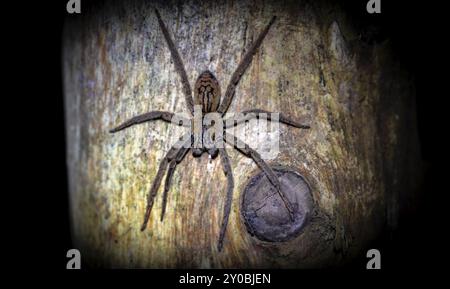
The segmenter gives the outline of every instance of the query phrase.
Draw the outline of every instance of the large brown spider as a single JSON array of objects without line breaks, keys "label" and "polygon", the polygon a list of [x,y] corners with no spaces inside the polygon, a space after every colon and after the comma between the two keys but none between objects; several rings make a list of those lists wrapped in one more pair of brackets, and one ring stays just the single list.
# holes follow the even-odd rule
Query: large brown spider
[{"label": "large brown spider", "polygon": [[[220,154],[224,172],[228,181],[226,202],[224,207],[223,218],[218,243],[218,250],[221,251],[230,212],[234,185],[230,160],[222,142],[224,141],[246,156],[252,158],[265,174],[277,191],[289,213],[290,218],[294,221],[295,215],[292,206],[281,190],[280,182],[273,171],[260,156],[257,152],[233,135],[226,132],[226,128],[233,127],[252,118],[259,118],[258,113],[266,113],[270,121],[270,112],[259,109],[250,109],[240,113],[243,117],[237,120],[226,121],[222,128],[223,137],[207,136],[207,130],[210,126],[206,125],[202,122],[200,127],[189,133],[172,147],[162,160],[148,196],[147,205],[143,223],[141,227],[141,231],[145,230],[149,219],[154,200],[166,170],[167,174],[163,194],[161,221],[164,217],[168,191],[170,187],[173,174],[176,167],[183,159],[193,145],[193,157],[199,157],[206,152],[213,160]],[[181,58],[157,9],[155,9],[157,19],[170,51],[177,72],[181,78],[184,94],[188,110],[194,116],[194,104],[201,107],[202,115],[213,112],[219,113],[221,117],[227,112],[234,96],[236,87],[245,71],[250,64],[254,55],[277,17],[274,16],[252,45],[239,64],[232,76],[225,93],[223,101],[221,102],[220,86],[215,76],[209,71],[202,72],[195,83],[193,100],[191,87]],[[174,114],[166,111],[153,111],[133,117],[110,131],[112,134],[136,124],[159,119],[173,123]],[[306,129],[310,127],[279,114],[279,121],[291,126]],[[194,118],[179,123],[190,128]],[[212,139],[212,145],[207,145],[206,139]],[[196,141],[199,136],[200,142]]]}]

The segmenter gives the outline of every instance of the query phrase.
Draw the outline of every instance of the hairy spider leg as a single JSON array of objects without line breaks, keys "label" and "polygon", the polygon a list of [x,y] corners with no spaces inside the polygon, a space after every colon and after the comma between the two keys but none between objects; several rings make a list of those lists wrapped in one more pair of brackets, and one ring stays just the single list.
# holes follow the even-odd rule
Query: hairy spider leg
[{"label": "hairy spider leg", "polygon": [[267,164],[260,156],[259,153],[252,149],[244,142],[239,139],[235,136],[231,134],[224,132],[224,141],[236,148],[240,152],[246,156],[252,158],[258,166],[265,174],[269,180],[276,189],[284,204],[289,213],[290,218],[293,222],[294,218],[294,213],[291,204],[287,198],[281,190],[281,185],[276,175],[273,171]]},{"label": "hairy spider leg", "polygon": [[248,51],[240,62],[237,68],[232,75],[226,90],[223,100],[220,105],[217,111],[222,114],[222,115],[226,113],[233,99],[235,92],[237,86],[241,78],[252,61],[253,57],[257,50],[260,46],[277,16],[273,16],[273,17],[265,28],[260,34],[255,42],[253,43]]},{"label": "hairy spider leg", "polygon": [[[259,118],[259,114],[263,113],[266,114],[267,120],[272,122],[271,116],[272,112],[260,109],[250,109],[237,113],[241,117],[238,119],[228,118],[224,120],[224,128],[230,128],[238,125],[254,118]],[[308,129],[311,127],[308,125],[302,124],[299,122],[288,117],[281,113],[279,113],[279,122],[283,123],[290,126],[296,127],[297,128]]]},{"label": "hairy spider leg", "polygon": [[182,147],[179,151],[174,159],[170,162],[165,181],[165,185],[163,193],[162,204],[162,208],[160,220],[163,221],[166,209],[167,199],[168,192],[170,188],[173,175],[174,172],[177,165],[178,164],[182,161],[190,149],[191,148],[186,148]]},{"label": "hairy spider leg", "polygon": [[194,113],[194,107],[192,95],[192,91],[190,86],[189,81],[184,65],[177,49],[169,33],[167,28],[160,15],[159,11],[155,7],[155,12],[161,30],[163,34],[170,51],[175,67],[181,79],[182,85],[187,107],[192,116]]},{"label": "hairy spider leg", "polygon": [[[174,115],[175,114],[170,112],[164,111],[150,111],[152,112],[145,113],[131,118],[127,120],[115,128],[114,128],[109,131],[110,133],[114,133],[122,130],[134,125],[139,124],[150,121],[157,120],[162,120],[167,122],[172,123],[172,119]],[[181,125],[188,127],[190,126],[190,120],[177,115],[177,118],[181,120],[182,121]]]},{"label": "hairy spider leg", "polygon": [[144,217],[144,221],[141,227],[141,231],[144,231],[147,225],[155,198],[163,177],[167,167],[170,162],[175,159],[180,151],[189,146],[187,143],[193,141],[188,133],[190,139],[186,140],[186,135],[174,145],[170,149],[165,156],[161,162],[157,173],[147,198],[147,204],[146,211]]},{"label": "hairy spider leg", "polygon": [[230,161],[229,157],[223,145],[219,149],[219,154],[221,157],[221,161],[224,173],[227,178],[227,190],[226,201],[224,207],[222,225],[221,225],[219,237],[217,247],[220,252],[223,247],[223,242],[226,231],[230,213],[232,202],[234,186],[234,182],[232,172]]}]

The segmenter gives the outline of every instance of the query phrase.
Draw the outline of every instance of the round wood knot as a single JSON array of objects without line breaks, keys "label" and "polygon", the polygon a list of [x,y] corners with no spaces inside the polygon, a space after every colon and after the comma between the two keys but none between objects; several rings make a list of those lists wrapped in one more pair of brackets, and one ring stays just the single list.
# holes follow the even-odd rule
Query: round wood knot
[{"label": "round wood knot", "polygon": [[272,167],[280,182],[282,191],[291,204],[294,212],[294,219],[290,218],[289,212],[278,193],[276,189],[270,182],[263,171],[251,178],[244,190],[241,211],[246,226],[249,233],[264,241],[275,242],[288,241],[298,236],[307,223],[312,212],[313,204],[310,187],[305,178],[297,172],[283,167]]}]

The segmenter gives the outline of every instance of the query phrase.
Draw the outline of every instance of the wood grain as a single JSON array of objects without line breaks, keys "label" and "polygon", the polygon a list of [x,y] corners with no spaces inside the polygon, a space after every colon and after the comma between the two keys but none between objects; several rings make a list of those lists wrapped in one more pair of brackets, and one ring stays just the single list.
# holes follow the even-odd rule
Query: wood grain
[{"label": "wood grain", "polygon": [[[297,268],[339,265],[364,254],[369,242],[385,231],[396,229],[399,213],[415,202],[414,188],[419,180],[420,166],[416,130],[414,92],[411,79],[395,60],[388,42],[370,44],[359,41],[357,28],[350,23],[339,7],[302,1],[169,1],[165,2],[135,1],[108,2],[85,8],[82,14],[67,19],[64,31],[63,62],[71,216],[73,239],[84,260],[92,266],[122,268]],[[163,187],[159,190],[146,232],[140,231],[146,204],[146,197],[163,157],[185,130],[162,121],[137,125],[115,134],[107,131],[133,116],[153,110],[169,111],[189,116],[180,79],[176,72],[154,12],[153,7],[158,7],[186,67],[191,87],[202,70],[211,70],[224,90],[244,53],[273,16],[277,18],[238,86],[229,112],[237,112],[256,108],[283,113],[311,126],[308,131],[280,125],[280,152],[269,164],[288,166],[302,174],[310,182],[315,208],[315,217],[298,237],[290,241],[275,243],[263,242],[247,233],[240,211],[241,194],[250,178],[259,172],[257,165],[228,146],[234,178],[234,196],[223,251],[219,253],[216,248],[226,196],[227,182],[219,158],[212,161],[205,157],[194,159],[190,154],[177,166],[168,195],[164,221],[160,221]],[[263,144],[255,138],[252,144]]]}]

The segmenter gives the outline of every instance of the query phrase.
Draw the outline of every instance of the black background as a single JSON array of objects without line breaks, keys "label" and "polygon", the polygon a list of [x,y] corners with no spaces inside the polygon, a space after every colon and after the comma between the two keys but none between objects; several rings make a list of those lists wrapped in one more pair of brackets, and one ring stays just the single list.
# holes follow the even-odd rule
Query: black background
[{"label": "black background", "polygon": [[[61,43],[62,29],[65,17],[78,17],[66,13],[66,1],[40,1],[7,10],[3,13],[13,15],[7,28],[11,32],[10,42],[24,63],[14,62],[10,74],[14,82],[10,84],[12,95],[4,96],[16,103],[10,105],[6,112],[8,119],[14,126],[7,139],[15,139],[14,145],[23,161],[14,160],[10,170],[17,173],[12,192],[19,199],[11,203],[23,218],[12,228],[22,233],[13,240],[19,248],[14,250],[11,267],[21,268],[28,267],[34,272],[55,272],[73,280],[84,280],[87,276],[102,282],[110,282],[126,274],[127,279],[133,279],[135,275],[143,279],[149,276],[154,280],[165,278],[171,284],[176,284],[177,271],[161,271],[150,273],[146,271],[121,272],[112,274],[103,271],[95,273],[65,271],[67,249],[72,248],[69,225],[65,147],[64,112],[62,92],[61,57]],[[421,2],[381,0],[382,14],[368,14],[365,9],[367,0],[349,1],[339,1],[345,8],[354,22],[364,31],[377,26],[377,32],[371,36],[375,42],[388,38],[392,41],[395,54],[403,66],[410,71],[416,81],[417,109],[421,147],[425,171],[425,181],[422,187],[422,195],[418,211],[400,219],[399,231],[383,236],[372,245],[382,251],[382,273],[364,271],[367,259],[363,256],[344,269],[357,269],[358,275],[340,271],[276,271],[272,279],[297,282],[301,280],[324,280],[321,274],[331,274],[336,280],[357,280],[361,277],[376,281],[381,275],[409,280],[430,272],[444,269],[439,261],[444,258],[445,248],[444,235],[448,226],[443,226],[445,188],[441,185],[445,182],[445,155],[443,142],[447,131],[443,129],[447,94],[441,89],[446,83],[439,69],[446,57],[442,47],[448,33],[441,32],[447,27],[441,23],[446,20],[445,9],[434,1]],[[20,114],[26,117],[17,117],[18,111],[13,107],[21,107]],[[82,0],[82,5],[89,0]]]}]

